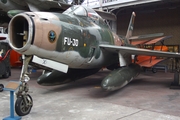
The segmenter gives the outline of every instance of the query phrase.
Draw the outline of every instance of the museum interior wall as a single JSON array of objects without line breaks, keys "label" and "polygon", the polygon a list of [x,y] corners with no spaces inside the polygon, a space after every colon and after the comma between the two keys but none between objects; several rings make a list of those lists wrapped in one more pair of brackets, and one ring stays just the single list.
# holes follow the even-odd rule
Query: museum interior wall
[{"label": "museum interior wall", "polygon": [[[164,35],[170,35],[174,36],[170,39],[165,41],[165,44],[168,45],[175,45],[180,44],[180,8],[176,9],[168,9],[158,10],[154,12],[151,11],[147,12],[136,12],[136,16],[135,21],[133,35],[147,34],[154,33],[164,33]],[[129,12],[125,14],[118,14],[117,19],[117,33],[123,35],[127,34],[126,33],[130,18],[131,14],[131,12]]]},{"label": "museum interior wall", "polygon": [[[169,47],[169,51],[176,52],[180,52],[179,48],[180,42],[180,7],[176,8],[169,8],[154,10],[148,9],[144,10],[142,10],[146,8],[137,9],[131,10],[133,9],[127,10],[117,11],[119,12],[117,15],[117,34],[120,35],[126,35],[127,28],[128,26],[132,11],[136,11],[136,15],[134,27],[133,36],[145,34],[160,33],[164,33],[164,35],[169,36],[167,35],[172,35],[172,38],[165,40],[164,43],[166,45]],[[165,63],[167,64],[169,69],[171,69],[173,66],[172,60]],[[157,43],[157,45],[161,45],[159,44]]]}]

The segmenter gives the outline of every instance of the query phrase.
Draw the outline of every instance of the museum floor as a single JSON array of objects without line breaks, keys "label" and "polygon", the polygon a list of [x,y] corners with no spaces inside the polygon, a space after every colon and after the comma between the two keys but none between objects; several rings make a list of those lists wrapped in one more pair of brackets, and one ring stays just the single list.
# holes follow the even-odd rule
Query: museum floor
[{"label": "museum floor", "polygon": [[[180,89],[169,89],[171,83],[173,79],[174,74],[169,72],[167,73],[160,71],[154,74],[150,71],[141,74],[136,78],[128,85],[122,89],[114,92],[104,92],[100,87],[101,80],[110,72],[106,70],[101,71],[96,74],[78,81],[63,85],[58,86],[48,87],[38,85],[36,81],[37,77],[41,74],[41,70],[38,70],[30,75],[31,80],[29,82],[30,86],[31,96],[33,97],[34,105],[29,115],[22,117],[22,120],[86,120],[153,120],[180,120]],[[5,91],[0,93],[0,119],[7,117],[10,113],[9,108],[9,92]],[[18,80],[20,73],[21,68],[12,68],[12,76],[7,79],[0,79],[0,83],[6,85],[9,80]]]}]

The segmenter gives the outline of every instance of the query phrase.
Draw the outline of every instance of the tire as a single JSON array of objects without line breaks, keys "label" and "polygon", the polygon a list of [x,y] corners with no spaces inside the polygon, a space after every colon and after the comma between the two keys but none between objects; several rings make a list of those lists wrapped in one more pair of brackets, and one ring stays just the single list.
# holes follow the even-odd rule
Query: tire
[{"label": "tire", "polygon": [[4,87],[4,85],[2,84],[0,84],[0,92],[2,92]]},{"label": "tire", "polygon": [[2,75],[3,78],[8,78],[10,75],[9,71],[6,71],[5,74]]},{"label": "tire", "polygon": [[157,69],[156,68],[152,68],[152,72],[155,73],[157,72]]},{"label": "tire", "polygon": [[28,94],[27,95],[25,99],[27,100],[28,104],[31,104],[27,106],[25,106],[25,102],[23,98],[24,97],[18,97],[15,104],[15,110],[17,114],[17,115],[22,116],[24,116],[30,113],[31,109],[33,105],[33,101],[31,96]]}]

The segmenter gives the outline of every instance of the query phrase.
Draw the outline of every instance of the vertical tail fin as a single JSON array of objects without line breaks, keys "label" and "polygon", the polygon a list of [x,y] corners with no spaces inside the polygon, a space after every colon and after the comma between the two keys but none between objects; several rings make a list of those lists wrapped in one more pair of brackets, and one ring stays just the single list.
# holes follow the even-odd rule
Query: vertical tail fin
[{"label": "vertical tail fin", "polygon": [[126,44],[130,44],[130,43],[129,39],[132,35],[134,24],[135,16],[136,16],[135,12],[132,12],[131,18],[129,24],[128,29],[126,34],[125,41]]}]

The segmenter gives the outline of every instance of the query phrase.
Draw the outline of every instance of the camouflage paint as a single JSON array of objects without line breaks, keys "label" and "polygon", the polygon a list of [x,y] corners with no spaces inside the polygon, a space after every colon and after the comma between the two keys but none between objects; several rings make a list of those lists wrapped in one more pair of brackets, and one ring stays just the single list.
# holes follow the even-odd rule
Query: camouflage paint
[{"label": "camouflage paint", "polygon": [[[104,22],[102,18],[97,16],[94,14],[88,14],[88,16],[80,16],[72,14],[49,13],[47,12],[25,12],[17,15],[13,17],[9,25],[9,31],[10,45],[13,49],[22,54],[29,55],[35,55],[43,59],[48,59],[68,65],[69,67],[68,73],[66,74],[53,70],[44,74],[38,78],[38,83],[45,85],[53,85],[66,83],[93,74],[103,67],[105,67],[117,63],[118,59],[118,54],[112,54],[112,53],[100,48],[99,45],[102,44],[116,45],[121,46],[123,44],[120,38],[114,33],[112,33],[108,26]],[[17,34],[20,34],[24,36],[18,36]],[[42,67],[44,69],[48,69],[43,67]]]},{"label": "camouflage paint", "polygon": [[[107,60],[113,55],[109,54],[103,54],[99,46],[100,43],[112,44],[112,45],[118,41],[117,35],[113,34],[106,24],[105,24],[101,18],[98,19],[98,22],[88,17],[83,17],[71,14],[70,15],[57,13],[37,12],[28,12],[17,15],[11,21],[10,25],[10,29],[14,27],[19,27],[18,25],[23,22],[26,21],[28,28],[27,42],[31,43],[31,45],[26,45],[21,48],[23,48],[26,46],[31,46],[30,48],[24,49],[18,50],[21,54],[36,55],[42,58],[50,59],[59,62],[69,65],[70,68],[90,68],[106,66],[106,64],[110,65],[109,61],[114,61],[112,60]],[[15,44],[11,41],[11,46],[17,50]],[[15,35],[10,34],[11,40]],[[74,43],[76,43],[71,41],[76,41],[77,43],[75,46]],[[52,41],[51,37],[55,37]],[[66,42],[69,40],[71,43]]]}]

